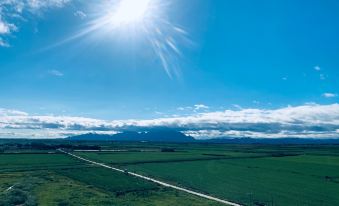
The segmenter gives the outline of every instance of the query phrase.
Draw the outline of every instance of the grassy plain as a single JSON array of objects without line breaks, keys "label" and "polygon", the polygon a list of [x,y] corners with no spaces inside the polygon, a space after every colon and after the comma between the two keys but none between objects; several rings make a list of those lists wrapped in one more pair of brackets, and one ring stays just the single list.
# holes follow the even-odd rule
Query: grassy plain
[{"label": "grassy plain", "polygon": [[[268,205],[307,205],[314,206],[339,205],[339,146],[333,145],[239,145],[217,144],[189,144],[123,143],[99,142],[95,145],[99,145],[106,151],[78,152],[74,153],[95,161],[101,162],[149,176],[214,196],[247,205],[255,206]],[[162,187],[158,185],[107,169],[94,166],[54,151],[24,150],[17,149],[4,151],[0,156],[0,206],[11,205],[23,205],[27,206],[42,205],[54,205],[58,206],[73,205],[158,205],[162,206],[169,205],[221,205],[216,203],[191,195]],[[164,152],[163,148],[171,148],[173,152]],[[93,142],[80,144],[93,145]]]},{"label": "grassy plain", "polygon": [[19,205],[30,206],[41,205],[46,206],[53,205],[57,206],[76,205],[108,205],[141,206],[145,205],[164,206],[177,205],[218,206],[219,204],[191,195],[161,187],[155,184],[127,175],[103,168],[95,167],[70,157],[63,154],[27,154],[26,152],[23,154],[0,154],[0,206]]},{"label": "grassy plain", "polygon": [[78,153],[87,158],[123,167],[136,172],[152,176],[159,179],[229,200],[241,203],[245,205],[339,205],[339,165],[338,146],[288,145],[290,146],[267,145],[189,145],[185,147],[178,145],[179,153],[163,153],[159,152],[145,153],[141,152],[119,153]]},{"label": "grassy plain", "polygon": [[73,167],[79,165],[83,165],[83,163],[77,160],[68,157],[62,154],[51,154],[47,153],[43,154],[38,154],[16,153],[14,154],[0,154],[0,171],[16,171],[21,169],[25,171],[32,170],[45,169],[52,168],[69,167]]}]

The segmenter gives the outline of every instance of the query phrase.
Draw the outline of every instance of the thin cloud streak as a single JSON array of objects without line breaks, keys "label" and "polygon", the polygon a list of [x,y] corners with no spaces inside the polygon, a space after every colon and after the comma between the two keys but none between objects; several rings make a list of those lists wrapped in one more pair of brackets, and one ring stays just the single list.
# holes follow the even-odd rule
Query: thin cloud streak
[{"label": "thin cloud streak", "polygon": [[338,94],[332,93],[325,93],[324,92],[323,97],[329,98],[333,98],[338,96]]},{"label": "thin cloud streak", "polygon": [[61,71],[57,70],[49,70],[48,73],[49,74],[53,76],[60,77],[64,76],[64,75]]}]

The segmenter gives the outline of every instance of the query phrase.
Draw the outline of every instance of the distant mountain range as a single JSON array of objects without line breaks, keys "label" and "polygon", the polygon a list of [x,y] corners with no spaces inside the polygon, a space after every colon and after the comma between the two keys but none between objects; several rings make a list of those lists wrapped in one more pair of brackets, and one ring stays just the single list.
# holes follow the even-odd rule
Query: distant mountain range
[{"label": "distant mountain range", "polygon": [[69,140],[73,140],[77,141],[81,140],[86,141],[139,141],[162,142],[191,142],[195,141],[195,139],[180,132],[172,130],[152,130],[150,131],[143,132],[127,131],[112,135],[92,134],[94,133],[92,133],[80,135],[76,136],[68,137]]},{"label": "distant mountain range", "polygon": [[80,135],[68,137],[67,139],[73,141],[133,141],[164,142],[188,142],[211,143],[239,144],[339,144],[339,139],[331,139],[293,138],[276,138],[272,139],[268,138],[233,138],[229,137],[212,139],[198,140],[186,135],[181,132],[173,130],[151,130],[149,131],[140,132],[132,131],[126,131],[116,134],[112,135],[108,135],[91,133]]}]

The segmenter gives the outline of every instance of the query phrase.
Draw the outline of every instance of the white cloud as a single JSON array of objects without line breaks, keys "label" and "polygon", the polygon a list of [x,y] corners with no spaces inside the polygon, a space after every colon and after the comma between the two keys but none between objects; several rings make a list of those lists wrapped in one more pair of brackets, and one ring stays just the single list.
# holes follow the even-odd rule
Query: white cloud
[{"label": "white cloud", "polygon": [[186,107],[178,107],[177,110],[182,111],[190,111],[194,110],[194,107],[188,106]]},{"label": "white cloud", "polygon": [[59,7],[59,8],[64,6],[64,5],[70,1],[71,0],[26,0],[26,5],[28,8],[29,9],[37,11],[38,10],[48,8]]},{"label": "white cloud", "polygon": [[311,104],[292,107],[291,106],[273,110],[255,109],[228,110],[216,112],[208,112],[182,117],[160,118],[148,120],[120,120],[108,121],[96,119],[80,117],[58,116],[34,116],[19,112],[8,112],[16,110],[0,110],[0,114],[12,114],[10,115],[0,115],[0,130],[8,133],[12,132],[18,134],[29,134],[22,131],[35,131],[34,134],[39,136],[46,135],[51,131],[55,134],[73,134],[90,132],[94,131],[99,132],[114,132],[129,129],[145,129],[159,127],[167,127],[179,130],[198,138],[205,138],[229,136],[232,137],[251,137],[274,138],[284,137],[319,138],[339,138],[339,104],[323,105]]},{"label": "white cloud", "polygon": [[260,101],[254,100],[251,102],[254,104],[260,104]]},{"label": "white cloud", "polygon": [[318,132],[314,131],[308,132],[309,131],[302,132],[298,132],[282,131],[275,133],[258,132],[252,131],[245,131],[231,130],[227,131],[211,130],[200,130],[196,131],[192,130],[194,131],[189,131],[183,132],[187,135],[189,135],[197,139],[223,138],[225,137],[236,138],[271,138],[275,139],[282,138],[319,138],[319,139],[323,138],[328,139],[333,138],[337,138],[339,137],[339,133],[337,131],[325,132]]},{"label": "white cloud", "polygon": [[320,66],[316,66],[315,65],[314,70],[319,71],[321,70]]},{"label": "white cloud", "polygon": [[57,70],[49,70],[48,73],[49,74],[53,76],[60,77],[61,77],[65,75],[61,72]]},{"label": "white cloud", "polygon": [[195,105],[194,106],[194,110],[205,110],[209,109],[209,107],[203,104],[197,104]]},{"label": "white cloud", "polygon": [[69,130],[49,129],[41,130],[38,132],[34,129],[22,129],[18,130],[8,129],[1,129],[0,132],[0,137],[9,138],[23,138],[40,139],[57,138],[84,134],[88,133],[107,134],[115,134],[118,132],[112,131],[89,131],[73,130]]},{"label": "white cloud", "polygon": [[0,117],[7,116],[28,116],[28,113],[16,110],[12,110],[8,109],[0,108]]},{"label": "white cloud", "polygon": [[11,46],[0,37],[0,47],[9,47]]},{"label": "white cloud", "polygon": [[83,19],[87,17],[87,15],[82,11],[79,10],[75,12],[74,15],[75,16],[81,18],[79,19]]},{"label": "white cloud", "polygon": [[6,23],[0,20],[0,34],[6,34],[10,33],[11,30],[9,25]]},{"label": "white cloud", "polygon": [[[20,20],[25,19],[24,15],[38,15],[50,8],[63,7],[67,3],[72,0],[0,0],[0,37],[2,36],[9,35],[14,32],[18,30],[16,23]],[[7,47],[9,46],[4,40],[0,39],[0,46]]]},{"label": "white cloud", "polygon": [[331,98],[339,96],[337,95],[339,94],[331,93],[325,93],[321,96],[327,97],[325,98]]}]

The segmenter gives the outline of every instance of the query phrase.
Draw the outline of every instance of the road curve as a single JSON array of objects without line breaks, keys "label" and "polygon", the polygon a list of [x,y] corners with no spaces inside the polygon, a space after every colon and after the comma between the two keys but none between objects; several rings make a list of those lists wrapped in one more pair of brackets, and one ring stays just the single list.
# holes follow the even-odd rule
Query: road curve
[{"label": "road curve", "polygon": [[[161,181],[145,176],[136,173],[130,172],[128,172],[128,174],[145,180],[167,187],[177,190],[185,192],[191,194],[210,200],[214,201],[231,206],[242,206],[242,205],[232,202],[225,200],[220,199],[212,196],[197,192],[177,186]],[[83,161],[96,165],[113,170],[118,172],[125,173],[125,171],[124,170],[109,166],[102,163],[100,163],[87,159],[65,151],[61,149],[58,149],[58,151]]]}]

